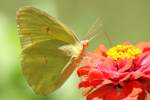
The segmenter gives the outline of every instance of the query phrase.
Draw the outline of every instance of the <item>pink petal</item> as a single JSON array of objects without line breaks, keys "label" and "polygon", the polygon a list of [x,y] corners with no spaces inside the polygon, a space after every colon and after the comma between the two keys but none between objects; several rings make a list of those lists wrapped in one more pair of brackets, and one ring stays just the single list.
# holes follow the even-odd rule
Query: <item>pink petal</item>
[{"label": "pink petal", "polygon": [[149,57],[150,53],[143,53],[145,54],[141,62],[141,64],[142,66],[146,64],[147,66],[147,63],[150,59],[150,55]]},{"label": "pink petal", "polygon": [[129,80],[131,76],[131,73],[127,72],[125,74],[124,72],[122,76],[121,74],[121,79],[119,80],[119,84],[122,86],[126,85],[125,84],[125,82],[123,81]]},{"label": "pink petal", "polygon": [[87,65],[90,66],[91,64],[91,60],[92,62],[95,58],[96,60],[95,54],[91,52],[88,52],[86,56],[83,61],[83,65]]},{"label": "pink petal", "polygon": [[82,80],[81,82],[80,80],[79,86],[78,84],[79,88],[83,87],[86,88],[90,86],[90,82],[89,84],[88,80]]},{"label": "pink petal", "polygon": [[140,55],[136,57],[135,62],[136,65],[141,65],[141,63],[145,57],[147,57],[150,53],[148,52],[144,52],[146,53],[143,53]]},{"label": "pink petal", "polygon": [[102,56],[106,57],[107,56],[106,52],[107,50],[105,46],[101,44],[102,45],[98,45],[100,46],[95,50],[96,55],[98,56]]},{"label": "pink petal", "polygon": [[108,73],[112,71],[117,71],[117,69],[115,65],[114,67],[114,62],[111,58],[107,58],[100,66],[99,64],[99,68],[101,71],[108,72]]},{"label": "pink petal", "polygon": [[139,94],[138,99],[139,100],[148,100],[148,98],[146,92],[147,91],[143,91]]},{"label": "pink petal", "polygon": [[83,96],[87,96],[94,88],[91,86],[89,87],[87,87],[83,89],[82,94]]},{"label": "pink petal", "polygon": [[149,94],[150,92],[150,82],[147,82],[145,85],[145,87]]},{"label": "pink petal", "polygon": [[150,75],[150,68],[146,69],[142,72],[146,75]]},{"label": "pink petal", "polygon": [[150,47],[150,42],[141,42],[137,44],[137,48],[138,47],[143,50],[145,49],[143,48],[147,48]]},{"label": "pink petal", "polygon": [[150,51],[150,47],[145,47],[143,50],[143,52],[145,52]]},{"label": "pink petal", "polygon": [[142,72],[139,70],[138,70],[134,72],[131,72],[130,80],[135,80],[143,76],[143,72]]},{"label": "pink petal", "polygon": [[100,57],[102,58],[98,58],[96,54],[90,52],[89,51],[87,55],[84,59],[83,65],[84,65],[88,66],[86,65],[91,66],[97,66],[97,65],[102,63],[104,60],[105,59],[107,58]]},{"label": "pink petal", "polygon": [[119,94],[117,88],[113,87],[111,88],[110,88],[108,92],[106,94],[103,99],[106,100],[111,100],[109,99],[114,100],[118,100],[118,98]]},{"label": "pink petal", "polygon": [[123,100],[129,100],[128,98],[132,98],[134,99],[130,99],[130,100],[134,100],[135,96],[136,97],[142,92],[144,87],[143,84],[139,83],[141,82],[135,81],[134,81],[127,83],[126,86],[123,87],[123,89],[121,89],[120,94],[120,99]]},{"label": "pink petal", "polygon": [[149,55],[145,57],[144,58],[141,62],[141,68],[138,70],[142,71],[148,68],[150,68],[150,55]]},{"label": "pink petal", "polygon": [[126,98],[120,100],[137,100],[137,97],[128,97]]},{"label": "pink petal", "polygon": [[96,70],[92,70],[90,71],[88,76],[90,77],[88,79],[91,84],[95,86],[100,84],[104,78],[104,76],[102,72],[98,70],[94,69]]},{"label": "pink petal", "polygon": [[[110,91],[114,93],[113,94],[117,94],[116,91],[116,89],[114,87],[107,85],[105,86],[104,86],[96,90],[87,96],[87,100],[94,100],[94,98],[103,98],[110,95],[114,98],[115,98],[115,95],[113,97],[110,93]],[[115,99],[110,99],[113,100],[117,100]],[[104,99],[107,100],[109,99]]]},{"label": "pink petal", "polygon": [[125,59],[123,60],[118,60],[117,64],[118,62],[118,68],[119,68],[118,72],[123,72],[130,69],[132,66],[132,62],[133,64],[132,59]]},{"label": "pink petal", "polygon": [[108,85],[114,83],[110,80],[105,80],[101,83],[101,87],[105,85]]},{"label": "pink petal", "polygon": [[83,67],[79,67],[77,71],[78,76],[80,77],[81,76],[88,75],[90,68],[91,70],[90,66],[81,66]]}]

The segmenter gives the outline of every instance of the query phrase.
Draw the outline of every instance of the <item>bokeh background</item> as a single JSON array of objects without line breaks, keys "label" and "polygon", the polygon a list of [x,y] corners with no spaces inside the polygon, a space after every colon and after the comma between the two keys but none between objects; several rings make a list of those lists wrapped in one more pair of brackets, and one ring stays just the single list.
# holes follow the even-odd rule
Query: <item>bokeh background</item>
[{"label": "bokeh background", "polygon": [[[43,10],[49,13],[49,14],[58,18],[66,24],[73,30],[77,33],[78,37],[82,40],[85,37],[88,30],[94,21],[98,18],[100,18],[100,22],[96,25],[98,28],[98,31],[92,31],[96,34],[100,34],[93,40],[92,40],[89,46],[89,50],[93,51],[92,50],[101,43],[103,43],[109,47],[110,44],[114,45],[118,43],[122,43],[124,41],[129,41],[133,43],[144,41],[150,41],[150,0],[0,0],[0,100],[85,100],[85,98],[81,96],[81,91],[77,87],[78,80],[77,76],[75,72],[73,74],[61,88],[55,92],[50,95],[45,97],[36,95],[27,84],[22,74],[20,63],[20,51],[21,53],[20,43],[17,31],[16,24],[16,13],[17,9],[23,6],[27,5],[34,6]],[[103,33],[107,32],[108,36],[107,38]],[[108,38],[109,36],[111,43],[109,43]],[[97,26],[99,25],[102,27]]]}]

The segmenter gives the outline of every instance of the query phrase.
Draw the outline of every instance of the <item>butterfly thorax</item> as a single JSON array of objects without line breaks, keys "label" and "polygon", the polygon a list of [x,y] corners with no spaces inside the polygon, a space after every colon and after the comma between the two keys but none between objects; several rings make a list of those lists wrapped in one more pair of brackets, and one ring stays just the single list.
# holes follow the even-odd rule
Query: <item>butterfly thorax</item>
[{"label": "butterfly thorax", "polygon": [[85,54],[86,49],[88,46],[89,41],[88,40],[85,40],[81,41],[82,46],[82,50],[80,54],[80,55],[76,61],[79,65],[80,63],[83,58]]}]

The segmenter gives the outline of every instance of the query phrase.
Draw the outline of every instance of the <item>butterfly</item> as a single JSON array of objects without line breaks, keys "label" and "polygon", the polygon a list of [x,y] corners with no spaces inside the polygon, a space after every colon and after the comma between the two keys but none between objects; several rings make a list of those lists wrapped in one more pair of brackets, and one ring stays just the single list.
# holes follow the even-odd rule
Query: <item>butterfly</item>
[{"label": "butterfly", "polygon": [[21,55],[21,63],[23,74],[28,83],[36,94],[43,95],[47,95],[60,88],[69,77],[74,70],[80,63],[85,53],[89,41],[87,40],[80,41],[74,32],[69,29],[69,28],[56,18],[49,15],[45,12],[39,9],[33,7],[28,6],[24,7],[23,7],[18,10],[16,15],[17,25],[19,35],[21,43],[22,50]]}]

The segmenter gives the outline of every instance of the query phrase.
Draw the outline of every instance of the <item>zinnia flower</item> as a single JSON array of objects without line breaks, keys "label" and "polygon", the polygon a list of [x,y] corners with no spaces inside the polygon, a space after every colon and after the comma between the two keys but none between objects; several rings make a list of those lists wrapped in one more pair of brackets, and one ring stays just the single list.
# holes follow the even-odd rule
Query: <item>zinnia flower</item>
[{"label": "zinnia flower", "polygon": [[115,46],[107,50],[104,45],[100,45],[96,50],[94,53],[89,52],[85,58],[84,61],[83,66],[77,69],[77,73],[80,78],[79,87],[83,89],[83,95],[87,97],[87,100],[101,100],[99,99],[106,100],[148,100],[147,94],[150,93],[150,43],[144,43],[144,42],[138,44],[134,46],[129,43],[124,43],[120,45]]}]

